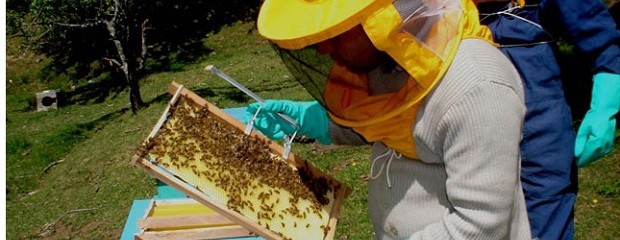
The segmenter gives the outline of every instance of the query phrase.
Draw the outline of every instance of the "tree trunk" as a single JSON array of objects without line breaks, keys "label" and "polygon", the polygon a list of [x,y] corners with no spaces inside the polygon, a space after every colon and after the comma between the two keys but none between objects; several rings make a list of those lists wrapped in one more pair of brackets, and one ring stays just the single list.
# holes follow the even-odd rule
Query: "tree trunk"
[{"label": "tree trunk", "polygon": [[[126,11],[129,9],[123,9],[121,3],[119,0],[115,0],[115,10],[114,17],[110,20],[105,22],[109,35],[118,55],[118,60],[112,60],[115,66],[119,68],[121,72],[126,84],[129,88],[129,93],[131,109],[134,114],[145,105],[141,97],[139,82],[137,77],[137,73],[142,67],[142,56],[143,58],[145,53],[144,40],[144,31],[146,20],[140,27],[135,27],[129,22],[127,21]],[[137,30],[142,41],[139,42],[141,47],[140,54],[134,54],[131,49],[132,41],[128,40],[132,38],[131,33]],[[117,30],[115,26],[117,23],[126,35],[120,36],[121,38],[117,38]],[[128,45],[129,52],[126,53],[123,45]],[[135,58],[140,55],[139,59]]]},{"label": "tree trunk", "polygon": [[129,94],[131,106],[131,109],[134,114],[139,110],[144,107],[145,103],[143,101],[141,97],[140,89],[138,81],[132,78],[133,79],[129,79],[129,88],[130,92]]}]

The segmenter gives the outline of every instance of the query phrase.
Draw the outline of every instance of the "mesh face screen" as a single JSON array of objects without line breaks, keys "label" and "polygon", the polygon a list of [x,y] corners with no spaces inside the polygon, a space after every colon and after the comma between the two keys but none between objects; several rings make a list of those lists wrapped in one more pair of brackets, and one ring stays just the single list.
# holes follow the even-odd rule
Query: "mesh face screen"
[{"label": "mesh face screen", "polygon": [[274,48],[279,54],[285,65],[289,71],[302,86],[318,101],[323,105],[323,94],[330,70],[335,62],[328,55],[322,55],[317,52],[315,48],[311,46],[298,50],[287,50],[280,48],[276,45],[272,44]]},{"label": "mesh face screen", "polygon": [[242,131],[234,127],[203,107],[181,97],[171,111],[171,115],[153,138],[148,140],[143,153],[145,157],[203,193],[223,206],[238,213],[281,236],[285,239],[324,239],[329,229],[330,212],[334,204],[337,183],[333,180],[312,173],[307,166],[292,167],[278,155],[271,152],[267,142],[259,138],[244,135]]}]

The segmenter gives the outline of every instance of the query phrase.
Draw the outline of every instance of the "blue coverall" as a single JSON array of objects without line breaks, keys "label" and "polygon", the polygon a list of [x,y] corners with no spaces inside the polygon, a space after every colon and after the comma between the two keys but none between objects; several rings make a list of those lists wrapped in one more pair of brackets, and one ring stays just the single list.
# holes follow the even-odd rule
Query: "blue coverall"
[{"label": "blue coverall", "polygon": [[[530,1],[526,0],[526,7],[519,9],[515,9],[502,13],[497,13],[515,6],[507,3],[488,3],[479,4],[480,17],[482,24],[487,25],[493,33],[494,39],[500,45],[500,49],[511,59],[520,73],[524,83],[527,112],[525,117],[523,139],[521,145],[522,163],[521,176],[533,237],[543,240],[573,239],[574,231],[574,207],[577,191],[577,169],[574,159],[575,132],[570,109],[566,101],[557,56],[557,40],[562,39],[573,44],[587,57],[581,62],[591,70],[591,74],[603,71],[616,74],[620,73],[619,45],[620,35],[613,20],[604,4],[598,0],[544,0]],[[586,78],[579,81],[591,81],[591,78]]]}]

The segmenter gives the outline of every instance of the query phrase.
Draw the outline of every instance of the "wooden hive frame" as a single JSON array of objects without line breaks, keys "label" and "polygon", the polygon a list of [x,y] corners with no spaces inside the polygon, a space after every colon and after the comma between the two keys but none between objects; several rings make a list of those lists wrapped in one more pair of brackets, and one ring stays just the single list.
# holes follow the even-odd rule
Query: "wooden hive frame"
[{"label": "wooden hive frame", "polygon": [[[269,229],[269,225],[262,224],[237,211],[231,209],[196,187],[183,180],[180,176],[174,174],[163,166],[145,156],[144,150],[139,150],[132,160],[132,164],[142,169],[163,182],[177,189],[190,197],[212,209],[221,215],[227,217],[243,227],[267,239],[289,239],[292,237],[285,237],[280,233],[275,232]],[[300,168],[312,176],[327,179],[334,197],[330,201],[331,209],[328,209],[328,218],[323,239],[330,240],[334,238],[336,226],[339,215],[340,208],[345,197],[349,195],[351,191],[348,187],[332,178],[304,160],[297,157],[291,152],[286,161],[291,168],[299,170]],[[174,95],[169,105],[147,139],[144,141],[142,146],[146,146],[151,138],[157,134],[168,119],[169,113],[176,103],[179,98],[190,101],[199,106],[208,110],[209,114],[212,114],[232,126],[242,134],[244,130],[245,125],[225,112],[189,90],[184,88],[174,81],[169,88],[169,93]],[[253,131],[250,136],[260,139],[266,142],[270,152],[281,157],[284,150],[282,146]],[[295,236],[295,239],[303,239],[303,236]]]}]

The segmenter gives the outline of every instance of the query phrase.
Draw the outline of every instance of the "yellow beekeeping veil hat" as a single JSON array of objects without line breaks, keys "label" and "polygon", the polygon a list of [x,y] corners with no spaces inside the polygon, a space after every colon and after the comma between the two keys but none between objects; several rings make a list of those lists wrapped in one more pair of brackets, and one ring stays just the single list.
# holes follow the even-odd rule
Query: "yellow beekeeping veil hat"
[{"label": "yellow beekeeping veil hat", "polygon": [[260,10],[257,22],[257,26],[260,34],[272,41],[282,48],[287,49],[299,49],[328,39],[336,36],[348,30],[364,21],[367,17],[379,9],[390,4],[393,0],[265,0]]},{"label": "yellow beekeeping veil hat", "polygon": [[[364,137],[367,141],[381,141],[390,147],[411,158],[417,158],[413,147],[412,124],[418,107],[422,101],[441,79],[451,63],[462,39],[476,38],[492,42],[490,31],[479,24],[478,13],[473,3],[469,0],[273,0],[265,0],[259,14],[257,23],[260,34],[278,46],[277,50],[286,66],[300,84],[305,87],[312,96],[323,104],[329,112],[330,120],[342,126],[349,127]],[[374,95],[369,90],[367,73],[350,73],[345,66],[340,66],[327,56],[319,55],[313,45],[341,34],[360,24],[372,44],[379,50],[384,52],[401,68],[408,73],[407,84],[396,92]]]}]

